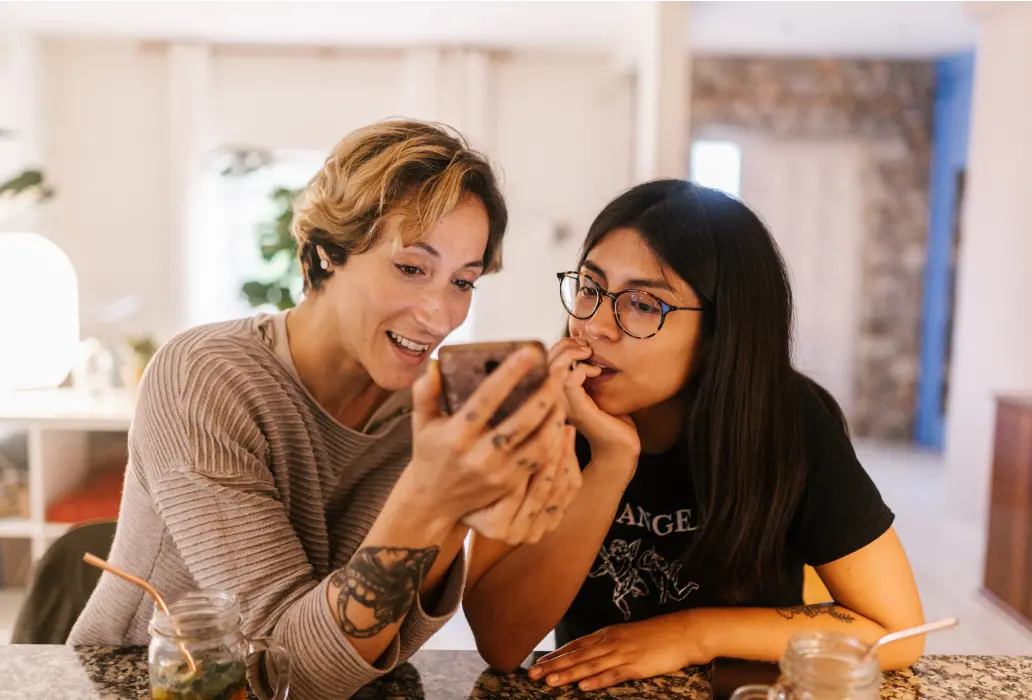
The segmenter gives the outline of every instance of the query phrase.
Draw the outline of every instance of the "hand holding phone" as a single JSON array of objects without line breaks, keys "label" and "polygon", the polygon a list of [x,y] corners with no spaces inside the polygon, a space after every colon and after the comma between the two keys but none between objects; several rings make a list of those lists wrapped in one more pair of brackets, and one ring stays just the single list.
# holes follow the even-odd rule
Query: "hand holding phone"
[{"label": "hand holding phone", "polygon": [[532,352],[536,351],[540,357],[540,362],[535,363],[519,380],[487,422],[488,426],[495,427],[515,412],[548,379],[548,369],[545,346],[538,341],[502,341],[443,346],[438,353],[445,413],[452,415],[459,411],[488,376],[498,368],[511,354],[525,348]]},{"label": "hand holding phone", "polygon": [[452,346],[442,348],[439,362],[432,366],[414,387],[413,459],[399,483],[424,510],[436,507],[488,537],[516,544],[541,536],[566,506],[571,481],[567,480],[564,495],[553,498],[560,466],[569,467],[562,458],[573,449],[574,431],[567,426],[561,383],[548,377],[544,351],[540,344],[517,343],[487,348]]}]

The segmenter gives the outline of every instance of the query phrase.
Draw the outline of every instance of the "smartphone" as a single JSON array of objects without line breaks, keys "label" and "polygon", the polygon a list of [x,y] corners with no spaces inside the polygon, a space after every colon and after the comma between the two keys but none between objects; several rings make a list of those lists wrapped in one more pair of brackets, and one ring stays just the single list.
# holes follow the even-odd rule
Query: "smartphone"
[{"label": "smartphone", "polygon": [[526,346],[536,347],[540,353],[540,362],[530,369],[521,379],[488,422],[491,427],[495,427],[517,410],[523,402],[541,387],[548,377],[547,352],[542,342],[532,340],[498,341],[442,346],[439,351],[438,364],[441,376],[443,405],[445,412],[451,415],[459,411],[488,375],[496,369],[512,353]]}]

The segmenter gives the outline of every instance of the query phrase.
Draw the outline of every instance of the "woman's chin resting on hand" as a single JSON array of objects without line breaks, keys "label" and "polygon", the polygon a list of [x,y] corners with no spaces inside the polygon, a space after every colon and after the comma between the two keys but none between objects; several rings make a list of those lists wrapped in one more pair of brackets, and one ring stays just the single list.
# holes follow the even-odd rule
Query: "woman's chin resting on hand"
[{"label": "woman's chin resting on hand", "polygon": [[[575,267],[558,273],[559,301],[568,315],[566,336],[550,350],[553,376],[564,386],[569,421],[577,430],[575,454],[583,476],[580,490],[559,526],[535,544],[516,546],[474,536],[463,608],[485,659],[502,670],[516,667],[553,628],[560,648],[537,663],[531,676],[549,684],[597,688],[670,672],[719,657],[776,662],[794,633],[810,631],[834,631],[870,642],[885,633],[924,622],[921,603],[906,556],[892,526],[895,517],[855,455],[843,413],[831,394],[792,367],[792,300],[788,272],[771,233],[746,205],[729,195],[682,180],[658,180],[633,187],[608,204],[591,224]],[[804,567],[813,567],[836,602],[821,606],[803,606]],[[921,643],[898,643],[879,653],[883,669],[904,668],[921,654]]]}]

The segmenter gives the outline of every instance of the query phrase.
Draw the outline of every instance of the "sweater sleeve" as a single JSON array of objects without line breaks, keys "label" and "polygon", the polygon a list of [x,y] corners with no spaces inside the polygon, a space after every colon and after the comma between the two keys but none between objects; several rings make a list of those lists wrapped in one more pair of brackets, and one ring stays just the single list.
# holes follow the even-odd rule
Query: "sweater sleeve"
[{"label": "sweater sleeve", "polygon": [[[286,646],[292,657],[291,695],[298,698],[349,697],[364,685],[393,669],[399,661],[402,641],[397,635],[374,665],[369,663],[356,651],[335,620],[327,600],[328,580],[318,581],[287,513],[286,494],[280,493],[265,458],[267,443],[248,409],[249,402],[263,397],[249,395],[247,383],[235,378],[233,367],[196,365],[178,373],[167,360],[151,369],[141,393],[134,434],[149,468],[149,488],[156,507],[180,555],[199,587],[234,592],[241,606],[244,633],[249,636],[272,636]],[[427,632],[418,615],[409,625],[413,640]]]},{"label": "sweater sleeve", "polygon": [[400,661],[405,662],[442,628],[457,611],[465,588],[466,568],[464,547],[459,552],[442,582],[442,593],[440,599],[430,612],[425,610],[422,598],[418,596],[412,608],[403,622],[400,631]]}]

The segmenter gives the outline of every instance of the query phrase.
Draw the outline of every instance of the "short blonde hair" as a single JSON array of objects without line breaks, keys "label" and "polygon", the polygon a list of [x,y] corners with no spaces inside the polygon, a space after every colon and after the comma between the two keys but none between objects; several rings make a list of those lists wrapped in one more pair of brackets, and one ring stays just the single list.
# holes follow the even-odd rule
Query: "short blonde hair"
[{"label": "short blonde hair", "polygon": [[415,244],[435,222],[452,211],[467,196],[475,196],[484,204],[489,220],[489,237],[483,260],[486,273],[501,269],[501,243],[507,224],[507,210],[494,173],[486,157],[470,149],[462,135],[443,125],[410,120],[390,120],[363,127],[347,135],[335,146],[319,172],[311,180],[296,204],[291,230],[298,243],[305,291],[317,290],[332,271],[320,268],[320,248],[334,265],[343,265],[351,254],[365,252],[376,246],[388,215],[398,215],[403,245]]}]

